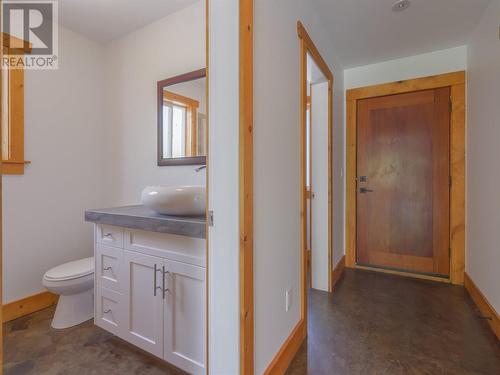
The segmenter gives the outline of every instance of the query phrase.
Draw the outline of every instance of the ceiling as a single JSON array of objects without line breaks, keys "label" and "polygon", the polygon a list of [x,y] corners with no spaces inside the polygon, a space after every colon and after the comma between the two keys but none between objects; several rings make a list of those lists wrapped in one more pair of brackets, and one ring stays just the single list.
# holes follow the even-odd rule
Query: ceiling
[{"label": "ceiling", "polygon": [[[411,6],[407,10],[400,12],[392,12],[392,5],[396,0],[308,0],[315,7],[332,39],[332,43],[341,63],[346,68],[374,63],[465,44],[483,12],[491,0],[412,0]],[[59,16],[61,24],[98,42],[105,43],[149,24],[196,2],[198,0],[59,0]]]},{"label": "ceiling", "polygon": [[59,0],[59,19],[61,24],[98,42],[105,43],[149,24],[196,2],[198,0]]},{"label": "ceiling", "polygon": [[407,10],[400,12],[392,12],[392,5],[397,0],[311,0],[322,20],[323,25],[331,35],[333,45],[344,68],[359,66],[466,44],[469,36],[475,27],[485,9],[491,0],[412,0],[411,5]]}]

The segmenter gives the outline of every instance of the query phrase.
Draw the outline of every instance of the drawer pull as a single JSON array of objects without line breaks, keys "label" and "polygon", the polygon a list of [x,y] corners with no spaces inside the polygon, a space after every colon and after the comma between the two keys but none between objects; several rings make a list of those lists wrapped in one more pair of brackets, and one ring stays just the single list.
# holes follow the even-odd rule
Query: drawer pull
[{"label": "drawer pull", "polygon": [[112,233],[104,233],[103,236],[104,239],[110,240],[114,240]]},{"label": "drawer pull", "polygon": [[108,310],[104,310],[103,313],[106,314],[110,313],[113,311],[110,309],[106,309]]},{"label": "drawer pull", "polygon": [[106,267],[104,267],[103,270],[105,271],[112,270],[112,267],[110,266]]}]

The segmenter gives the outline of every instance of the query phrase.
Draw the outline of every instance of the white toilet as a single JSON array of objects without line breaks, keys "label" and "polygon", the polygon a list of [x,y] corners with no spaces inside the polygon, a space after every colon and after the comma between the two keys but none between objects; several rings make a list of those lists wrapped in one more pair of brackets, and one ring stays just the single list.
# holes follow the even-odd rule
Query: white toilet
[{"label": "white toilet", "polygon": [[71,327],[93,318],[94,314],[93,286],[94,282],[94,257],[90,257],[75,261],[69,262],[53,268],[46,272],[43,278],[43,285],[51,292],[60,296],[52,322],[52,327],[58,329]]}]

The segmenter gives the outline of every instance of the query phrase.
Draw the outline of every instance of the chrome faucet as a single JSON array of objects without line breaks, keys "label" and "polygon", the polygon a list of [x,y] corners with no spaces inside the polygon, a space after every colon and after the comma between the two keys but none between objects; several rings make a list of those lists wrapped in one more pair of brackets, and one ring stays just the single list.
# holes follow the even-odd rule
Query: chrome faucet
[{"label": "chrome faucet", "polygon": [[203,165],[195,169],[195,172],[199,172],[204,169],[206,169],[206,165]]}]

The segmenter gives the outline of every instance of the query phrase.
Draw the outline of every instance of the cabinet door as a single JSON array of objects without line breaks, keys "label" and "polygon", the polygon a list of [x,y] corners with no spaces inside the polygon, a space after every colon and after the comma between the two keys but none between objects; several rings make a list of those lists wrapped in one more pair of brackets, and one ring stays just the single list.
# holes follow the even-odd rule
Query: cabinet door
[{"label": "cabinet door", "polygon": [[163,260],[159,258],[132,252],[124,251],[124,256],[126,267],[125,277],[126,283],[124,290],[125,294],[125,307],[126,307],[124,332],[125,340],[137,346],[146,351],[159,357],[163,357],[163,300],[161,288],[162,286],[162,272]]},{"label": "cabinet door", "polygon": [[178,367],[192,374],[196,375],[205,373],[205,346],[206,342],[205,333],[205,269],[200,267],[168,260],[164,260],[167,272],[165,276],[165,280],[167,291],[164,303],[165,324],[164,331],[164,359]]}]

